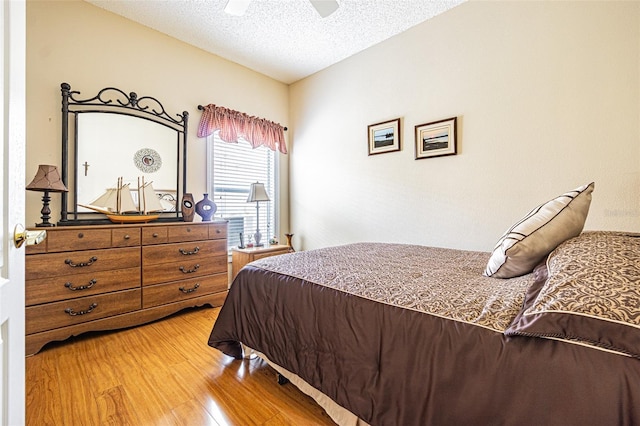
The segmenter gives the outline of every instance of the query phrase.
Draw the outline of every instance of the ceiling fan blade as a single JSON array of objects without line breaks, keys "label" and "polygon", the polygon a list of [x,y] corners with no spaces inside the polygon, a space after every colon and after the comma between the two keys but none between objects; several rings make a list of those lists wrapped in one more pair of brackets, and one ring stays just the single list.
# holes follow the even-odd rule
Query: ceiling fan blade
[{"label": "ceiling fan blade", "polygon": [[310,2],[322,18],[324,18],[330,15],[338,9],[339,5],[338,0],[309,0]]},{"label": "ceiling fan blade", "polygon": [[251,1],[252,0],[228,0],[227,4],[224,10],[227,14],[238,16],[243,16],[246,11]]}]

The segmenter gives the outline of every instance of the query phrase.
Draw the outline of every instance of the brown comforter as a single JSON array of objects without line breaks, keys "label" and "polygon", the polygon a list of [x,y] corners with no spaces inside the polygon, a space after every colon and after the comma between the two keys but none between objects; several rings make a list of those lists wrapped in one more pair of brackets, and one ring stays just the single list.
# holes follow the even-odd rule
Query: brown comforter
[{"label": "brown comforter", "polygon": [[236,278],[212,331],[208,344],[237,359],[242,356],[240,342],[265,354],[271,361],[293,372],[371,425],[445,425],[456,424],[527,425],[607,425],[640,424],[640,360],[572,343],[533,337],[507,337],[503,334],[520,311],[528,289],[534,288],[535,274],[507,280],[483,277],[482,272],[490,254],[415,246],[365,243],[290,254],[261,260],[246,266]]}]

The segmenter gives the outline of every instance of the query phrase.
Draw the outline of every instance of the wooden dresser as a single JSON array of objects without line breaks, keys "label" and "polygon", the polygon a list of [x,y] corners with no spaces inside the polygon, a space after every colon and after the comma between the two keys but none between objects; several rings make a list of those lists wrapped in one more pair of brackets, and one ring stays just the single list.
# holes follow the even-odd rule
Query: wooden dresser
[{"label": "wooden dresser", "polygon": [[228,289],[227,221],[208,222],[62,227],[47,229],[47,238],[41,244],[27,247],[26,266],[26,355],[37,353],[47,343],[89,331],[117,329],[149,322],[169,315],[185,308],[204,305],[219,306],[223,303]]}]

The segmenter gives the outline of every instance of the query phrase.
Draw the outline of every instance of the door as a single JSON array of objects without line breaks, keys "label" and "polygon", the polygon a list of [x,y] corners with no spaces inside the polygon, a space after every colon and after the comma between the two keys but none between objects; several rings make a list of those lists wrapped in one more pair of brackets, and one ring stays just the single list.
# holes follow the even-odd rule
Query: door
[{"label": "door", "polygon": [[0,49],[2,64],[0,71],[0,86],[2,90],[2,101],[0,105],[0,161],[3,167],[0,177],[0,374],[0,425],[25,425],[25,380],[24,259],[24,246],[19,249],[13,245],[14,228],[24,223],[25,189],[25,71],[26,29],[25,4],[24,0],[0,1]]}]

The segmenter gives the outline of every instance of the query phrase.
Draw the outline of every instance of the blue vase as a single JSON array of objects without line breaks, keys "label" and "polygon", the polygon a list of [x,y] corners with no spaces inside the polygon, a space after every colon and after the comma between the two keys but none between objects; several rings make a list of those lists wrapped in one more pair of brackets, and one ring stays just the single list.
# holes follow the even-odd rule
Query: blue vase
[{"label": "blue vase", "polygon": [[206,192],[203,199],[196,203],[195,208],[195,212],[201,217],[203,222],[206,221],[210,221],[217,209],[216,205],[213,201],[208,198],[208,194]]}]

